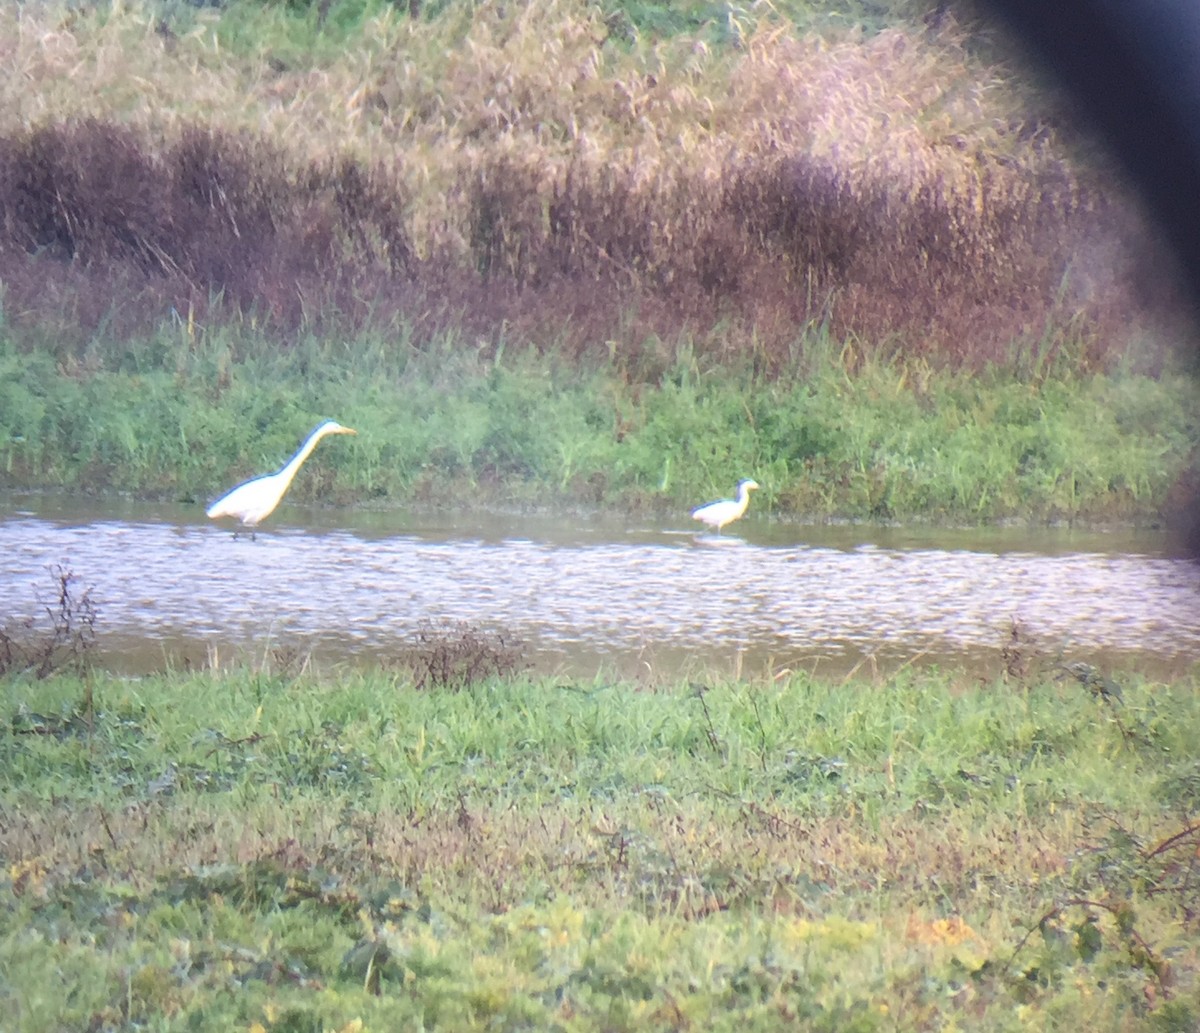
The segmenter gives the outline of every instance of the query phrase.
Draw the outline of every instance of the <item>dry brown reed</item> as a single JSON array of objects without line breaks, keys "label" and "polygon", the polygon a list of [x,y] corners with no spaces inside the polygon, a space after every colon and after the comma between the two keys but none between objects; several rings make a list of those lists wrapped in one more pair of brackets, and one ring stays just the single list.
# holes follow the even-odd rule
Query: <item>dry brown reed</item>
[{"label": "dry brown reed", "polygon": [[1179,306],[1148,233],[1130,201],[1026,95],[1010,68],[983,64],[960,34],[893,30],[871,37],[801,38],[777,23],[740,24],[737,45],[717,52],[697,38],[617,44],[597,9],[568,0],[548,4],[456,8],[433,20],[386,12],[364,30],[358,47],[328,58],[239,57],[221,51],[215,12],[196,16],[186,31],[166,32],[148,8],[130,7],[105,19],[54,9],[0,12],[0,47],[19,72],[0,88],[0,267],[11,311],[91,327],[119,289],[130,327],[170,309],[251,311],[285,332],[331,315],[353,324],[419,312],[416,341],[455,322],[485,332],[503,323],[514,338],[550,339],[576,353],[725,325],[742,328],[781,373],[800,324],[828,320],[834,330],[959,366],[1005,359],[1016,339],[1039,340],[1068,327],[1081,365],[1103,365],[1121,352],[1132,327]]}]

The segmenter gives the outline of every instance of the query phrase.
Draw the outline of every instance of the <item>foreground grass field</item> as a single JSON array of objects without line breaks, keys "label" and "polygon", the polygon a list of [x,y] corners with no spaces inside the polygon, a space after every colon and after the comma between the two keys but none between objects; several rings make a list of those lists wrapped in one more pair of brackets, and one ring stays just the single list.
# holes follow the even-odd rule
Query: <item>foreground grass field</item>
[{"label": "foreground grass field", "polygon": [[510,677],[416,690],[408,673],[277,674],[250,668],[129,680],[62,673],[41,682],[12,676],[0,682],[0,852],[3,859],[0,997],[9,1029],[301,1030],[490,1029],[635,1030],[657,1029],[972,1030],[1193,1030],[1200,1021],[1200,933],[1197,890],[1200,698],[1194,678],[1170,684],[1045,677],[973,683],[939,672],[831,685],[798,674],[773,683],[707,682],[649,687]]}]

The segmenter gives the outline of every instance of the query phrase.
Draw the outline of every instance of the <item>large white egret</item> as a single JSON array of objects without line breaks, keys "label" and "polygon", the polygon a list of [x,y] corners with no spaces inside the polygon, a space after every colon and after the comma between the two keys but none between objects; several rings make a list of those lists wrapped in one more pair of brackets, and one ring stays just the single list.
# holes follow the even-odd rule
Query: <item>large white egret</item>
[{"label": "large white egret", "polygon": [[279,471],[251,479],[237,486],[211,504],[205,513],[209,518],[234,517],[254,535],[254,528],[276,508],[300,468],[323,437],[333,434],[357,434],[355,430],[343,426],[332,420],[327,420],[319,425],[309,434],[293,457]]},{"label": "large white egret", "polygon": [[692,511],[693,518],[714,528],[719,534],[722,527],[742,517],[748,508],[750,491],[760,487],[754,479],[744,479],[738,484],[736,499],[722,499],[697,508]]}]

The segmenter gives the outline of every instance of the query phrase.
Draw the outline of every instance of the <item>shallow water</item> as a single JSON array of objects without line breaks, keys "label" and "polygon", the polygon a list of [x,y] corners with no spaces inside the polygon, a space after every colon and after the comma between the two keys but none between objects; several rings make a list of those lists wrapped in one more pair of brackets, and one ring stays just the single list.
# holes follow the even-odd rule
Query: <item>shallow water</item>
[{"label": "shallow water", "polygon": [[589,676],[599,671],[666,676],[712,670],[746,674],[802,667],[831,675],[863,665],[888,671],[906,663],[961,665],[996,671],[1014,618],[1049,656],[1128,668],[1179,670],[1200,659],[1200,568],[1171,554],[1156,534],[800,526],[747,517],[719,537],[691,528],[687,516],[657,524],[555,517],[432,515],[315,510],[284,504],[253,541],[206,521],[200,508],[24,496],[0,498],[0,620],[34,616],[51,600],[55,586],[48,569],[58,564],[73,572],[98,605],[97,644],[104,663],[128,671],[266,657],[279,648],[311,652],[319,664],[396,656],[428,622],[465,621],[518,639],[535,668]]}]

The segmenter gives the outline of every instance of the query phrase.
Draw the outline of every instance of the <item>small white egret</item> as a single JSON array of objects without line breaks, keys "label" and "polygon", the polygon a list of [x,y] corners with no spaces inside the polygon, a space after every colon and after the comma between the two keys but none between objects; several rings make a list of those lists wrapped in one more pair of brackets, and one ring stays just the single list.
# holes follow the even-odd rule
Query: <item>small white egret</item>
[{"label": "small white egret", "polygon": [[736,499],[725,499],[713,502],[697,508],[692,511],[693,518],[716,529],[718,535],[723,526],[736,520],[743,516],[749,504],[749,492],[760,487],[754,479],[744,479],[738,484]]},{"label": "small white egret", "polygon": [[205,514],[210,518],[235,517],[243,527],[251,528],[251,537],[254,537],[254,528],[276,508],[300,468],[322,438],[332,434],[357,434],[355,430],[343,426],[332,420],[328,420],[315,427],[289,462],[276,472],[251,479],[237,486],[211,504]]}]

